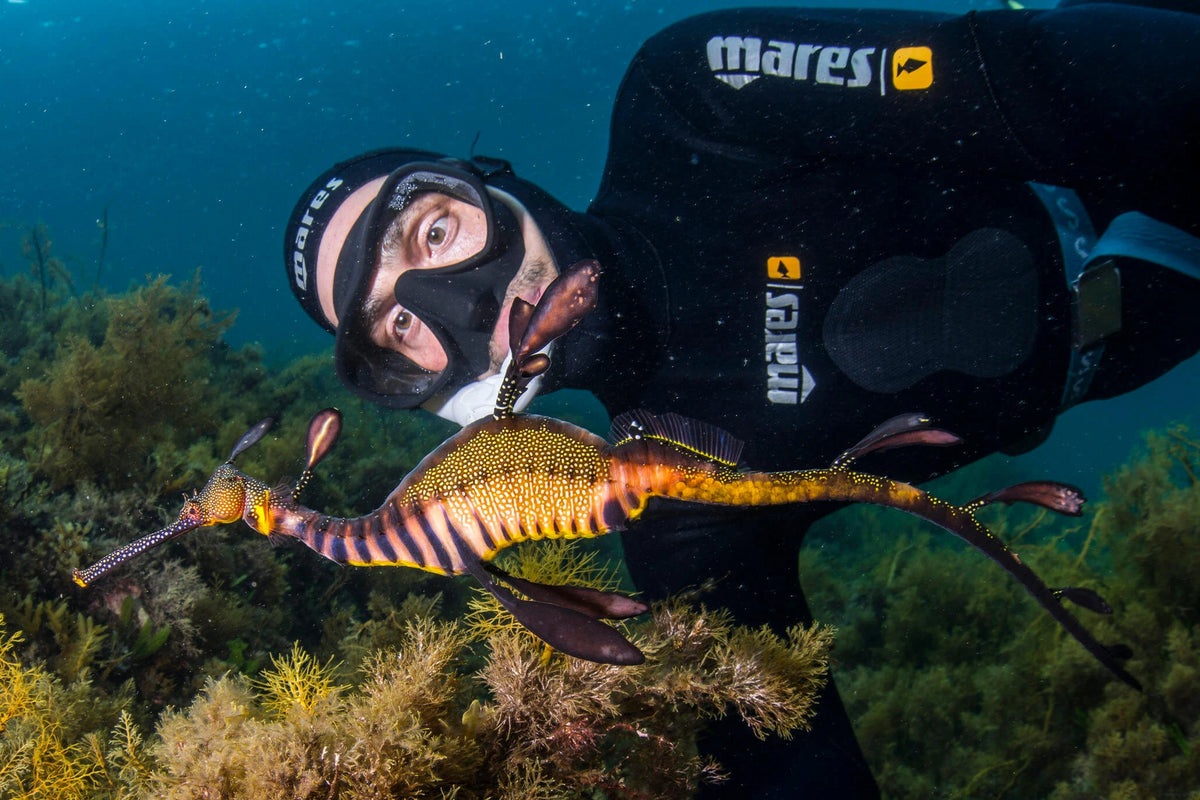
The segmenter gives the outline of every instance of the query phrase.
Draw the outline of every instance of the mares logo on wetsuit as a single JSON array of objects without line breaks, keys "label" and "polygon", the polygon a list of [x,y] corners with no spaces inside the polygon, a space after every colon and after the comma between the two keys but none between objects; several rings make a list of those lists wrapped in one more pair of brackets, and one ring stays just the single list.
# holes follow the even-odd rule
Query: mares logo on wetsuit
[{"label": "mares logo on wetsuit", "polygon": [[[715,77],[735,89],[740,89],[765,75],[825,85],[853,88],[877,87],[881,95],[886,94],[889,86],[897,90],[929,89],[933,82],[932,51],[926,46],[898,48],[889,59],[888,48],[836,46],[796,43],[771,39],[765,42],[759,37],[715,36],[707,40],[706,51],[708,64]],[[891,65],[890,73],[883,68],[886,63]]]},{"label": "mares logo on wetsuit", "polygon": [[800,319],[800,296],[802,272],[800,259],[792,255],[767,258],[767,290],[765,294],[765,314],[764,325],[767,396],[768,403],[792,405],[804,402],[815,387],[815,382],[810,372],[800,363],[797,335]]},{"label": "mares logo on wetsuit", "polygon": [[896,50],[892,58],[892,73],[891,77],[894,87],[898,90],[914,90],[930,88],[933,80],[932,51],[927,47],[905,47]]},{"label": "mares logo on wetsuit", "polygon": [[768,277],[773,280],[798,280],[802,277],[800,260],[795,256],[768,257],[767,267]]}]

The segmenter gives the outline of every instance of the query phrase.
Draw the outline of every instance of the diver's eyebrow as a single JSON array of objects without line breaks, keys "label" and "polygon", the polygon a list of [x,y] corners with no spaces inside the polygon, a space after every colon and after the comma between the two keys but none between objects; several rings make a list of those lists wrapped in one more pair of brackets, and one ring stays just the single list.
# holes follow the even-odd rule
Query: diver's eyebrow
[{"label": "diver's eyebrow", "polygon": [[375,330],[381,320],[388,310],[389,306],[386,298],[378,295],[368,296],[364,301],[361,312],[362,317],[366,323],[366,327],[373,340]]},{"label": "diver's eyebrow", "polygon": [[390,252],[403,251],[405,243],[403,240],[408,227],[414,222],[414,218],[425,212],[423,206],[429,203],[421,203],[431,193],[424,193],[413,198],[408,204],[389,224],[383,235],[383,239],[376,265],[377,270],[381,265],[384,255]]}]

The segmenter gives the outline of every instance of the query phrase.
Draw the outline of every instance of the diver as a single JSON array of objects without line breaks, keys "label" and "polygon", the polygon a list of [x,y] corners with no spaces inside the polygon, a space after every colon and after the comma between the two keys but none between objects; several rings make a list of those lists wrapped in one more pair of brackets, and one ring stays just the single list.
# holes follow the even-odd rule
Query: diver
[{"label": "diver", "polygon": [[[569,209],[500,160],[405,149],[379,150],[338,163],[304,190],[285,231],[288,284],[308,314],[334,335],[337,375],[357,394],[385,407],[425,408],[464,425],[492,410],[507,348],[508,312],[515,296],[534,303],[559,270],[587,257],[604,267],[598,309],[558,343],[537,392],[572,387],[592,391],[612,416],[631,409],[672,411],[719,425],[746,441],[744,463],[762,471],[825,465],[881,420],[919,410],[967,440],[965,446],[873,455],[872,470],[915,482],[944,474],[988,454],[1036,447],[1067,407],[1132,391],[1200,350],[1200,215],[1193,195],[1200,184],[1200,19],[1189,13],[1099,2],[1044,11],[1004,10],[951,15],[883,10],[731,9],[686,19],[651,38],[634,58],[616,98],[608,157],[598,194],[584,214]],[[728,607],[740,623],[786,625],[809,616],[796,578],[796,547],[809,522],[828,508],[800,520],[794,510],[735,517],[710,513],[640,523],[623,544],[637,587],[651,598],[717,578],[709,604]],[[879,794],[831,683],[808,735],[762,744],[719,723],[710,742],[732,774],[726,796],[875,797]]]}]

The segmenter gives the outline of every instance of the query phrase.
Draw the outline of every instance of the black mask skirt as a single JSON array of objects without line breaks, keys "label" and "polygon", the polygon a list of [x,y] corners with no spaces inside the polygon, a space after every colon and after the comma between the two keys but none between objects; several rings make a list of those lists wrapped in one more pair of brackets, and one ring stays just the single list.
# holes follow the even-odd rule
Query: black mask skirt
[{"label": "black mask skirt", "polygon": [[[505,204],[492,201],[486,190],[483,174],[471,163],[450,159],[407,164],[391,174],[352,228],[339,254],[334,281],[334,303],[339,321],[334,355],[340,380],[370,402],[397,408],[412,408],[437,395],[450,393],[475,380],[490,367],[489,344],[502,309],[503,299],[524,258],[525,249],[519,221]],[[487,237],[482,249],[459,263],[437,268],[405,270],[394,285],[396,301],[429,328],[447,354],[447,365],[441,372],[425,369],[399,353],[375,344],[370,338],[370,320],[361,312],[379,266],[381,247],[389,227],[414,199],[430,192],[443,194],[482,209],[487,223]]]}]

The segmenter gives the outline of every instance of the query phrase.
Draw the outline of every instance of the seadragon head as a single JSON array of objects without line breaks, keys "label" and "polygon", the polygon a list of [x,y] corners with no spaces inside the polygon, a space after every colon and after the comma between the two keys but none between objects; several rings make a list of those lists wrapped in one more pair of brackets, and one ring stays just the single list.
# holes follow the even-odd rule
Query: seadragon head
[{"label": "seadragon head", "polygon": [[180,513],[180,520],[188,517],[202,520],[197,527],[223,523],[232,523],[242,519],[258,532],[269,533],[271,525],[271,488],[265,483],[243,473],[227,461],[219,466],[210,477],[203,488],[187,499]]},{"label": "seadragon head", "polygon": [[273,509],[278,502],[286,502],[307,483],[317,462],[330,450],[340,430],[341,414],[335,409],[325,409],[314,416],[308,434],[308,455],[306,467],[295,487],[284,497],[262,481],[242,473],[232,464],[238,456],[264,436],[272,424],[272,419],[264,419],[249,430],[234,447],[228,459],[216,469],[202,488],[187,497],[175,522],[116,550],[85,569],[73,570],[73,580],[84,588],[122,564],[152,548],[199,528],[242,520],[259,533],[270,534],[273,524]]}]

